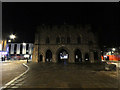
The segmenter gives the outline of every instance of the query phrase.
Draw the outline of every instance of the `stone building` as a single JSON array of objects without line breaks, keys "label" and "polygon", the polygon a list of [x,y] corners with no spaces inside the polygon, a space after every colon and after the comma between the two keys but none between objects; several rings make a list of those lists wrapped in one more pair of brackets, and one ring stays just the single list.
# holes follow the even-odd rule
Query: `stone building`
[{"label": "stone building", "polygon": [[100,62],[100,51],[99,47],[97,43],[97,40],[93,33],[91,32],[91,28],[92,29],[90,25],[83,26],[81,25],[52,25],[54,26],[48,25],[41,25],[43,26],[38,26],[35,35],[35,40],[33,54],[33,59],[32,57],[33,62],[55,62],[55,63],[59,62],[78,63],[85,62],[89,62],[93,63],[96,62]]}]

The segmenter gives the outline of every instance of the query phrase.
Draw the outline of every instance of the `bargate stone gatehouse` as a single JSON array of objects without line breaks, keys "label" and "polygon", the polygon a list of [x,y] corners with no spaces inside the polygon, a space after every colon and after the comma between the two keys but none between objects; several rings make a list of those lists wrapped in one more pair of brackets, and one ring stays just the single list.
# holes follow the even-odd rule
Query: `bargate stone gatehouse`
[{"label": "bargate stone gatehouse", "polygon": [[96,62],[100,62],[100,51],[99,47],[97,43],[97,40],[95,36],[91,31],[91,29],[92,29],[90,25],[87,25],[83,27],[82,25],[42,25],[37,27],[37,30],[35,34],[35,40],[33,54],[32,61],[35,62],[50,62],[59,63],[63,62],[74,63],[81,63],[88,62],[92,63]]}]

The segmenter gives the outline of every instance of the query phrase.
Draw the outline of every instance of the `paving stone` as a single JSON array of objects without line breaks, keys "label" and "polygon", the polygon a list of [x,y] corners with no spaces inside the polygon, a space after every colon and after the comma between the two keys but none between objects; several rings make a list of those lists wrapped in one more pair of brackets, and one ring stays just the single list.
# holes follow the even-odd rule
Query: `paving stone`
[{"label": "paving stone", "polygon": [[[84,67],[82,70],[78,70],[83,66],[78,66],[72,65],[67,67],[67,66],[63,68],[63,66],[61,65],[51,64],[48,66],[45,64],[32,63],[30,64],[29,65],[31,69],[28,73],[24,75],[24,77],[17,81],[23,80],[24,82],[25,83],[20,82],[17,85],[22,88],[26,87],[30,88],[34,87],[45,88],[78,88],[102,88],[117,87],[117,79],[110,77],[112,76],[108,74],[104,74],[104,72],[95,73],[96,71],[90,70]],[[95,74],[93,74],[94,71]],[[26,77],[28,78],[23,78]]]}]

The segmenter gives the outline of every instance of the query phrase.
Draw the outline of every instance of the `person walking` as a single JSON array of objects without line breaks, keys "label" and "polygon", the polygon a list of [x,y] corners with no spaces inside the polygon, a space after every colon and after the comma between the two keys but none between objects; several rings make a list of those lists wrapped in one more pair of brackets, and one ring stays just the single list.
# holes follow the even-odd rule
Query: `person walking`
[{"label": "person walking", "polygon": [[28,57],[27,59],[27,64],[28,62]]},{"label": "person walking", "polygon": [[2,57],[2,62],[4,59],[2,55]]}]

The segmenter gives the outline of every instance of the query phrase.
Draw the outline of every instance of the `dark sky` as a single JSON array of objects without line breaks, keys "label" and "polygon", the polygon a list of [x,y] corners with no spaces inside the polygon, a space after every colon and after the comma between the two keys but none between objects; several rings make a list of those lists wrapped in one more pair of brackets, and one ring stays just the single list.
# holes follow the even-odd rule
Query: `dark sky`
[{"label": "dark sky", "polygon": [[3,16],[3,35],[9,35],[9,34],[14,32],[16,35],[17,36],[16,41],[23,42],[34,42],[34,34],[37,25],[46,24],[64,24],[64,22],[68,24],[74,24],[72,25],[79,24],[92,24],[92,26],[95,27],[91,30],[98,35],[99,40],[102,45],[120,45],[119,38],[120,31],[119,22],[120,19],[119,18],[120,14],[119,13],[120,10],[119,3],[84,3],[80,2],[75,3],[71,2],[61,3],[60,2],[56,3],[49,2],[45,3],[39,2],[34,3],[32,2],[30,3],[26,2],[21,3],[19,2],[15,3],[11,2],[5,2],[1,5],[3,6],[2,12]]}]

